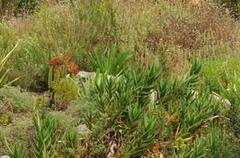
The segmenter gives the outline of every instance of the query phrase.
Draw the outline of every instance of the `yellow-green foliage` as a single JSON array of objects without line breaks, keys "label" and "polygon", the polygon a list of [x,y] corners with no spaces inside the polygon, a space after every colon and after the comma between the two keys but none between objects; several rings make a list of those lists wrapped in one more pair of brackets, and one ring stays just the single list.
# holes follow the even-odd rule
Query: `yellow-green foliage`
[{"label": "yellow-green foliage", "polygon": [[205,61],[203,68],[203,72],[202,73],[203,79],[207,87],[211,90],[218,92],[220,91],[222,85],[224,88],[228,88],[228,85],[233,83],[234,81],[234,77],[236,76],[240,76],[240,71],[239,73],[240,68],[239,63],[239,59],[230,57],[231,58],[217,58],[219,59]]},{"label": "yellow-green foliage", "polygon": [[11,120],[10,116],[6,113],[2,113],[1,115],[0,113],[0,126],[8,126],[6,125],[10,124]]},{"label": "yellow-green foliage", "polygon": [[15,33],[14,29],[3,23],[0,23],[0,56],[2,56],[12,49],[13,46],[17,39],[16,35],[16,31]]},{"label": "yellow-green foliage", "polygon": [[33,109],[34,107],[34,110],[42,109],[43,108],[45,104],[44,100],[44,96],[40,96],[36,98],[35,101]]},{"label": "yellow-green foliage", "polygon": [[77,83],[71,79],[67,78],[63,79],[61,79],[53,84],[53,89],[56,95],[57,102],[59,99],[60,101],[69,102],[74,100],[77,99],[79,92],[79,88],[77,87],[79,87]]}]

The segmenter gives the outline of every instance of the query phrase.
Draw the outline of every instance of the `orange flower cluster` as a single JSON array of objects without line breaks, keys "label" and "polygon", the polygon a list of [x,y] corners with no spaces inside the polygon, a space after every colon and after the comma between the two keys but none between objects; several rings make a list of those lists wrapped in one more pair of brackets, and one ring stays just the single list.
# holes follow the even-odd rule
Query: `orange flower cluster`
[{"label": "orange flower cluster", "polygon": [[77,63],[73,61],[73,55],[71,53],[67,52],[65,52],[62,58],[58,57],[56,57],[52,59],[49,61],[49,65],[54,67],[63,65],[67,66],[68,70],[70,73],[75,75],[80,71],[79,67]]},{"label": "orange flower cluster", "polygon": [[52,66],[59,66],[64,64],[63,60],[57,57],[55,58],[53,58],[53,59],[49,61],[49,65]]},{"label": "orange flower cluster", "polygon": [[72,74],[77,75],[79,71],[79,66],[74,62],[69,62],[68,65],[68,69]]}]

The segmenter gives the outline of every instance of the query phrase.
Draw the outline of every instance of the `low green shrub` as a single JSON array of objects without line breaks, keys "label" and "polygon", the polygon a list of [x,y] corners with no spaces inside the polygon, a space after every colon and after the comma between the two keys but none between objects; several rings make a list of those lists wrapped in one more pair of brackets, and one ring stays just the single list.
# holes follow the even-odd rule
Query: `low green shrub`
[{"label": "low green shrub", "polygon": [[55,82],[53,86],[53,90],[55,97],[56,108],[60,110],[66,109],[69,105],[71,101],[73,101],[77,99],[79,95],[79,88],[77,82],[70,78],[66,78],[64,79],[60,79],[60,80]]},{"label": "low green shrub", "polygon": [[34,101],[34,97],[30,94],[25,92],[22,92],[21,89],[14,87],[5,87],[0,89],[0,107],[3,109],[8,109],[13,112],[27,112],[32,111]]}]

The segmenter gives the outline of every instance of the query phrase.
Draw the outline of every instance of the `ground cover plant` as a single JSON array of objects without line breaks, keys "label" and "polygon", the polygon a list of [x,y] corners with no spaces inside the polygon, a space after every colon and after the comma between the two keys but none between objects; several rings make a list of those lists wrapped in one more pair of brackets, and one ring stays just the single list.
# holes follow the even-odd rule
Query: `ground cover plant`
[{"label": "ground cover plant", "polygon": [[0,1],[1,12],[0,35],[0,157],[4,155],[15,158],[146,158],[203,158],[222,157],[237,158],[240,153],[240,121],[239,92],[240,88],[239,45],[239,21],[233,15],[237,14],[236,10],[228,10],[215,1],[153,0],[98,0],[45,1],[29,0],[11,2]]}]

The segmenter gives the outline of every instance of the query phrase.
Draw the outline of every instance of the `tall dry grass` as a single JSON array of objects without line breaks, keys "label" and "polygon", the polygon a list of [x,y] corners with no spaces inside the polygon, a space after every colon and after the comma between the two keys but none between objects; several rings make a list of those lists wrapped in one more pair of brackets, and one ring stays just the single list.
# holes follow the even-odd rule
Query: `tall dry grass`
[{"label": "tall dry grass", "polygon": [[[211,57],[236,54],[239,49],[239,27],[237,22],[230,18],[230,15],[223,10],[212,4],[202,3],[199,5],[185,1],[179,0],[172,1],[168,0],[133,0],[129,1],[123,0],[102,0],[98,1],[78,0],[73,3],[47,3],[40,6],[38,11],[33,15],[26,18],[10,20],[5,28],[12,36],[6,36],[4,31],[0,35],[3,41],[2,52],[7,52],[8,49],[6,45],[10,45],[19,38],[23,39],[22,46],[15,58],[12,59],[14,64],[10,65],[16,71],[12,76],[19,75],[26,77],[26,83],[37,76],[42,76],[47,70],[47,62],[50,56],[56,56],[60,55],[66,51],[72,52],[79,63],[81,70],[91,70],[87,55],[96,49],[103,53],[105,49],[114,45],[121,49],[128,49],[133,52],[135,57],[134,62],[138,65],[142,65],[146,66],[153,63],[159,62],[159,60],[166,60],[168,66],[171,71],[180,73],[185,71],[185,68],[192,56]],[[28,74],[35,74],[27,78]],[[31,65],[30,61],[35,64]]]}]

